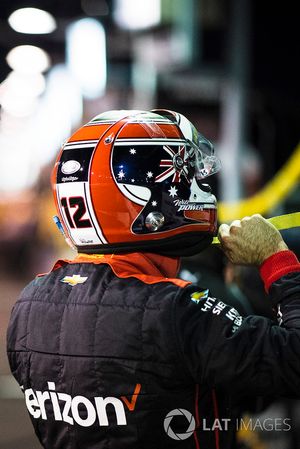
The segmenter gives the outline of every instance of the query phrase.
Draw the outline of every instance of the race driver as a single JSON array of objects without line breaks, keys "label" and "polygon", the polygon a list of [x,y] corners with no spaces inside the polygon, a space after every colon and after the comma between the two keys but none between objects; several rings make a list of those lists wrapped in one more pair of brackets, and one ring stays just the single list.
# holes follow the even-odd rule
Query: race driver
[{"label": "race driver", "polygon": [[278,309],[279,324],[259,316],[243,317],[219,298],[211,297],[207,287],[192,284],[176,278],[181,256],[194,255],[210,244],[217,230],[216,199],[205,179],[218,171],[221,166],[210,144],[182,114],[166,110],[148,111],[111,111],[100,114],[73,134],[60,151],[52,175],[52,182],[57,212],[56,223],[68,242],[78,253],[73,260],[59,260],[48,274],[36,277],[22,292],[13,310],[8,330],[8,356],[12,372],[24,393],[25,402],[37,436],[44,449],[151,449],[175,448],[186,449],[227,449],[233,447],[236,428],[236,410],[248,395],[298,396],[300,389],[300,266],[295,254],[288,249],[277,230],[262,217],[255,215],[218,228],[222,249],[233,263],[257,266],[274,307]]}]

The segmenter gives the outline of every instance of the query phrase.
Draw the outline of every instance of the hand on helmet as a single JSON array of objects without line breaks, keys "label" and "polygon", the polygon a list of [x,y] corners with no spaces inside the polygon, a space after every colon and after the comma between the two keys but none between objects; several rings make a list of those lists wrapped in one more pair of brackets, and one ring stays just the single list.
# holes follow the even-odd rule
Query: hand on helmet
[{"label": "hand on helmet", "polygon": [[259,214],[258,214],[238,220],[233,221],[230,226],[226,224],[222,224],[219,228],[218,237],[220,241],[222,250],[231,262],[235,264],[260,266],[269,256],[277,252],[288,249],[279,232],[276,228]]}]

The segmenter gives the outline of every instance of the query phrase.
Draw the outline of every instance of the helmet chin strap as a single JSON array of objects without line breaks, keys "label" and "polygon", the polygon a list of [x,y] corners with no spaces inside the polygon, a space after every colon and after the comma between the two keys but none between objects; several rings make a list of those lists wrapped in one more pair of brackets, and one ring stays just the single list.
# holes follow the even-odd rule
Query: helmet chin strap
[{"label": "helmet chin strap", "polygon": [[[269,219],[266,220],[268,221],[274,225],[278,230],[283,230],[292,228],[296,227],[300,227],[300,212],[296,212],[294,213],[286,214],[269,218]],[[214,237],[212,243],[213,244],[220,244],[218,237]]]}]

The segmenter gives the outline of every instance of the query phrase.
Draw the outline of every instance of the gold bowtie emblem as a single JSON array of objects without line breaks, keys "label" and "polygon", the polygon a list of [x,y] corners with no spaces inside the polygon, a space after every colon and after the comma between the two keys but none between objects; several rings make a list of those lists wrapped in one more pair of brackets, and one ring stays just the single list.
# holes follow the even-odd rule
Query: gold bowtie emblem
[{"label": "gold bowtie emblem", "polygon": [[61,278],[61,282],[66,283],[72,286],[72,287],[78,284],[81,284],[85,282],[88,278],[89,277],[82,277],[79,275],[74,275],[72,276],[65,276],[62,280]]}]

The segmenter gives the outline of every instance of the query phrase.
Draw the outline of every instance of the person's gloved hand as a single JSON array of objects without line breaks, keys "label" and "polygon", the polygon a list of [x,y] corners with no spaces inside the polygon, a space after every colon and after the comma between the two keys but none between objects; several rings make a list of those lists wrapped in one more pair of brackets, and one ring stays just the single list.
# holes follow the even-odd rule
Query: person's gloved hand
[{"label": "person's gloved hand", "polygon": [[238,220],[233,221],[230,226],[226,224],[219,225],[218,237],[220,241],[222,250],[231,262],[235,264],[260,266],[269,256],[277,252],[288,249],[279,232],[276,228],[259,214],[258,214]]}]

